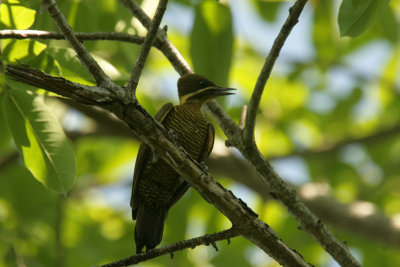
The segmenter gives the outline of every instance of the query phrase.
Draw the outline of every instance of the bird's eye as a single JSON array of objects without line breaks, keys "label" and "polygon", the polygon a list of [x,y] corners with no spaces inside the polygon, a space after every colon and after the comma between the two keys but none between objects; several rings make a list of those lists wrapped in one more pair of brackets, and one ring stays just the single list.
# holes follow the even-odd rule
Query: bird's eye
[{"label": "bird's eye", "polygon": [[206,81],[202,80],[199,82],[199,85],[202,87],[206,87],[207,84]]}]

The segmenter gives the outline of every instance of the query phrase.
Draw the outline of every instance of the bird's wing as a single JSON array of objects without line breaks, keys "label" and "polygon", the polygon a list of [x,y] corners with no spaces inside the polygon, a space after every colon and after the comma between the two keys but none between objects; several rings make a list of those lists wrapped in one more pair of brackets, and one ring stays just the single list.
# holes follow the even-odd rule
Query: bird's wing
[{"label": "bird's wing", "polygon": [[208,135],[204,144],[202,152],[198,161],[201,162],[206,160],[210,154],[213,148],[215,136],[215,130],[212,124],[209,123],[208,126]]},{"label": "bird's wing", "polygon": [[[132,209],[132,217],[135,221],[137,213],[137,206],[138,204],[136,198],[136,193],[138,181],[143,169],[144,164],[147,158],[149,153],[151,150],[149,146],[144,142],[142,141],[139,148],[136,160],[133,177],[133,182],[131,198],[130,204]],[[154,118],[161,123],[162,123],[165,118],[167,117],[168,113],[172,110],[173,106],[172,103],[167,103],[158,111]]]},{"label": "bird's wing", "polygon": [[[206,139],[203,145],[203,147],[199,157],[197,160],[200,163],[205,161],[208,157],[212,150],[214,142],[215,134],[215,130],[212,124],[208,123],[208,130]],[[185,179],[176,191],[175,194],[172,198],[171,202],[168,205],[168,209],[174,205],[183,195],[187,190],[189,188],[189,184],[188,184]]]}]

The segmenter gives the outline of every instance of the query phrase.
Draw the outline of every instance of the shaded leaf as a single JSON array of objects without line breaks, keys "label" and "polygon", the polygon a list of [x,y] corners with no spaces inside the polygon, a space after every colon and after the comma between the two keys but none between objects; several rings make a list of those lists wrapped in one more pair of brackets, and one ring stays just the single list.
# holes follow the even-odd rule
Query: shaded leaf
[{"label": "shaded leaf", "polygon": [[195,19],[191,35],[191,44],[190,51],[193,62],[195,72],[205,76],[222,86],[227,84],[228,76],[231,64],[233,43],[232,17],[229,7],[223,4],[216,3],[215,1],[205,1],[196,7]]},{"label": "shaded leaf", "polygon": [[363,33],[375,24],[378,20],[385,9],[388,5],[389,0],[343,0],[339,11],[338,20],[340,31],[341,36],[346,36],[355,37]]},{"label": "shaded leaf", "polygon": [[284,1],[276,1],[258,0],[253,0],[253,2],[260,16],[265,20],[269,22],[271,22],[275,21],[278,13],[278,11],[283,2]]},{"label": "shaded leaf", "polygon": [[76,174],[76,167],[74,155],[72,148],[63,131],[61,126],[56,118],[44,104],[41,98],[35,95],[31,92],[20,90],[8,90],[3,100],[3,110],[7,123],[16,145],[22,157],[26,167],[30,170],[34,177],[43,184],[46,188],[66,195],[71,188],[75,180]]}]

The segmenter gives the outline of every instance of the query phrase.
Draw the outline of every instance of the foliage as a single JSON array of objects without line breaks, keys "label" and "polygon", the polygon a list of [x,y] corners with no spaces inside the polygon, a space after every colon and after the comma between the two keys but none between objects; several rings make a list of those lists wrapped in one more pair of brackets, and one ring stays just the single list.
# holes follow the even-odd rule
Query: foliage
[{"label": "foliage", "polygon": [[[266,88],[261,104],[255,133],[258,145],[267,158],[273,158],[278,172],[292,183],[300,186],[310,182],[328,183],[337,200],[345,204],[360,200],[372,203],[389,216],[400,215],[400,148],[399,133],[400,109],[398,30],[400,1],[344,0],[339,8],[336,1],[311,1],[283,50]],[[43,102],[43,90],[28,88],[1,75],[0,161],[0,266],[86,266],[104,263],[134,254],[133,225],[130,218],[129,200],[133,163],[138,145],[137,141],[127,137],[116,137],[105,134],[107,126],[48,95]],[[168,24],[168,36],[197,72],[204,74],[222,85],[228,84],[238,88],[238,94],[225,104],[226,110],[238,120],[243,105],[247,103],[268,50],[291,4],[279,1],[185,1],[170,1],[163,23]],[[1,65],[20,62],[80,83],[93,84],[93,79],[89,76],[65,41],[47,40],[15,40],[5,39],[0,41]],[[317,266],[329,266],[332,260],[306,233],[297,230],[297,223],[279,203],[264,198],[228,177],[217,177],[256,210],[287,244],[296,249],[309,261]],[[146,262],[142,266],[272,266],[276,264],[245,239],[235,237],[230,245],[219,241],[217,253],[211,246],[175,253],[173,261],[165,256]],[[58,1],[63,13],[76,31],[116,31],[142,35],[146,32],[117,1],[88,0],[84,1]],[[229,227],[228,221],[194,191],[190,191],[169,213],[162,245]],[[175,82],[178,77],[162,54],[153,49],[138,87],[139,100],[153,115],[165,101],[177,102]],[[122,84],[127,80],[137,57],[138,45],[106,41],[84,42],[111,78]],[[41,1],[7,0],[0,4],[0,29],[27,29],[52,31],[56,29],[47,12],[39,12]],[[364,266],[396,266],[400,264],[398,249],[343,230],[339,225],[331,224],[331,229],[354,250]],[[8,160],[17,150],[22,160]],[[56,118],[70,136],[75,136],[71,144]],[[218,129],[219,138],[224,138]]]}]

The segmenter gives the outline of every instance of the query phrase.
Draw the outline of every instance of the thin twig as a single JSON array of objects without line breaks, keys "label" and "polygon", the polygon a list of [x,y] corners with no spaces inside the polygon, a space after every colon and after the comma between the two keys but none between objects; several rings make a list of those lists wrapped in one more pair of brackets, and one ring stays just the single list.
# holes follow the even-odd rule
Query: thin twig
[{"label": "thin twig", "polygon": [[[76,32],[75,35],[80,41],[95,41],[99,40],[112,41],[119,41],[137,44],[143,44],[145,38],[140,36],[128,34],[129,33],[117,32]],[[63,34],[55,32],[36,30],[0,30],[0,39],[40,39],[47,40],[45,39],[56,40],[65,40],[65,36]],[[153,45],[159,49],[160,49],[160,42],[156,40]]]},{"label": "thin twig", "polygon": [[254,131],[256,120],[257,113],[259,108],[260,101],[266,84],[268,80],[275,62],[278,57],[281,50],[286,40],[294,26],[297,24],[299,17],[304,7],[308,0],[297,0],[295,4],[290,8],[289,15],[287,19],[281,29],[279,34],[275,40],[271,49],[266,59],[260,74],[258,78],[249,103],[243,135],[245,140],[243,141],[250,143],[254,141]]},{"label": "thin twig", "polygon": [[212,234],[207,234],[199,237],[181,241],[171,244],[165,246],[160,248],[152,249],[144,253],[137,254],[127,258],[116,261],[100,266],[101,267],[117,267],[133,265],[146,260],[154,258],[159,256],[169,254],[181,250],[188,248],[194,249],[196,247],[202,245],[206,245],[215,244],[215,242],[236,237],[240,235],[240,233],[236,228],[233,228],[220,232]]},{"label": "thin twig", "polygon": [[[187,74],[188,73],[193,73],[188,64],[180,53],[170,41],[166,36],[165,31],[159,28],[159,34],[157,34],[157,40],[162,44],[160,49],[170,62],[177,72],[181,75]],[[147,14],[143,11],[138,3],[133,0],[118,0],[124,6],[141,22],[143,26],[149,29],[151,22],[151,18],[147,16]]]},{"label": "thin twig", "polygon": [[146,15],[148,14],[145,13],[137,2],[133,0],[118,0],[119,2],[129,10],[130,10],[133,15],[142,23],[142,25],[148,29],[150,28],[151,22],[151,18]]},{"label": "thin twig", "polygon": [[167,3],[168,5],[168,0],[160,0],[154,17],[151,24],[144,42],[141,49],[133,71],[127,84],[126,89],[130,94],[135,95],[136,88],[144,66],[146,60],[148,56],[153,42],[155,38],[159,28],[164,13],[166,9]]},{"label": "thin twig", "polygon": [[57,25],[71,45],[77,54],[81,62],[87,69],[92,76],[93,76],[99,86],[100,85],[110,87],[113,83],[90,54],[86,48],[77,37],[58,7],[55,0],[47,0],[47,7],[51,16]]}]

